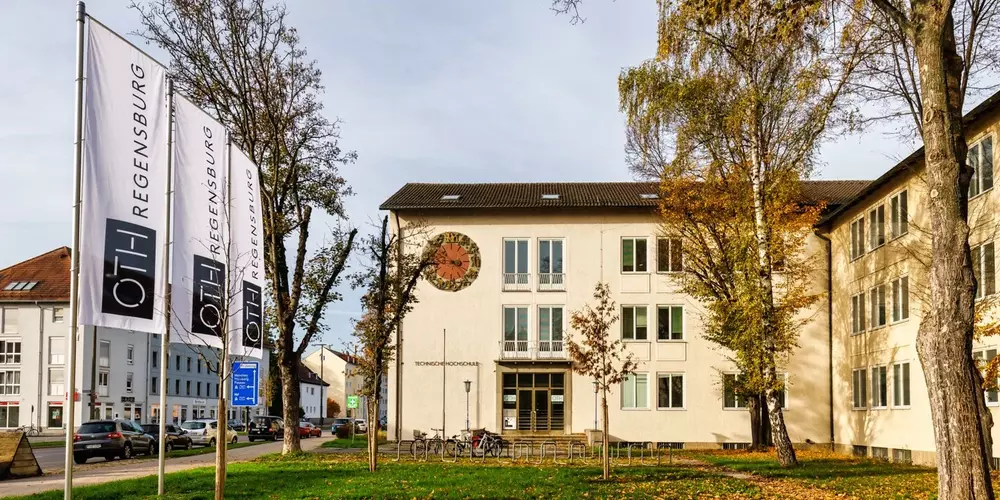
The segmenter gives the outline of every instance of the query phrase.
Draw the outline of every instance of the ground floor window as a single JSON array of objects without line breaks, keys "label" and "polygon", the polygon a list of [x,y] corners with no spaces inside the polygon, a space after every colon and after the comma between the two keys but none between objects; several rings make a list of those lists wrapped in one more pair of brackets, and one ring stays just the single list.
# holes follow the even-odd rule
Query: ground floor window
[{"label": "ground floor window", "polygon": [[63,426],[63,408],[61,405],[49,404],[47,412],[47,427],[52,428],[59,428]]},{"label": "ground floor window", "polygon": [[160,420],[160,409],[159,404],[150,404],[150,423],[158,424]]},{"label": "ground floor window", "polygon": [[[973,353],[973,357],[976,361],[981,371],[985,371],[986,366],[997,354],[997,349],[990,349],[979,351]],[[994,406],[1000,404],[1000,393],[995,387],[985,391],[985,398],[987,405]]]},{"label": "ground floor window", "polygon": [[19,406],[16,404],[12,405],[8,404],[0,407],[0,428],[15,428],[20,426],[19,416],[20,410]]},{"label": "ground floor window", "polygon": [[124,404],[124,413],[122,417],[127,420],[130,420],[141,423],[142,421],[142,408],[140,404]]},{"label": "ground floor window", "polygon": [[563,431],[565,426],[566,398],[565,387],[566,373],[551,373],[509,372],[501,374],[502,390],[502,428],[506,430],[527,431]]},{"label": "ground floor window", "polygon": [[853,370],[852,375],[852,404],[854,409],[863,409],[867,407],[867,369],[865,368]]},{"label": "ground floor window", "polygon": [[621,405],[622,409],[645,409],[649,408],[648,399],[648,374],[642,373],[630,374],[622,384],[622,397]]},{"label": "ground floor window", "polygon": [[678,409],[684,407],[684,374],[659,374],[657,377],[657,408],[671,408]]},{"label": "ground floor window", "polygon": [[884,366],[879,366],[877,367],[873,367],[871,372],[872,382],[872,408],[886,408],[887,404],[887,368]]},{"label": "ground floor window", "polygon": [[910,362],[896,363],[893,367],[893,390],[894,398],[893,403],[894,407],[910,407]]},{"label": "ground floor window", "polygon": [[747,407],[746,399],[738,390],[738,374],[723,374],[723,401],[725,409],[741,409]]}]

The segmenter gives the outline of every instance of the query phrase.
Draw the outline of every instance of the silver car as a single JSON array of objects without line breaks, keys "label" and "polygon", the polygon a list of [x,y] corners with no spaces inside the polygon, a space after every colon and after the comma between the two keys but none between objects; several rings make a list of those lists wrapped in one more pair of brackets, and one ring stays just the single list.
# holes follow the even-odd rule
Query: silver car
[{"label": "silver car", "polygon": [[[200,419],[198,420],[190,420],[181,424],[181,428],[187,432],[187,436],[191,438],[193,445],[206,446],[212,447],[216,445],[219,439],[218,434],[218,421],[214,419]],[[237,434],[231,427],[226,431],[225,442],[235,443],[238,441]]]}]

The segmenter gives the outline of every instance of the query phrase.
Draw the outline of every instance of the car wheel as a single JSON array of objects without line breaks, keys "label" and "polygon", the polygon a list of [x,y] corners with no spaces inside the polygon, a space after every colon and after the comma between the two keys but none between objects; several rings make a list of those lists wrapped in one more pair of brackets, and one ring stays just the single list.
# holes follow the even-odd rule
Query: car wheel
[{"label": "car wheel", "polygon": [[250,442],[254,442],[255,440],[252,438],[248,437],[248,441]]},{"label": "car wheel", "polygon": [[208,444],[209,447],[215,447],[216,445],[216,440],[215,438],[211,438]]},{"label": "car wheel", "polygon": [[271,437],[271,441],[277,441],[277,434],[272,434]]},{"label": "car wheel", "polygon": [[157,445],[153,444],[150,444],[147,449],[147,455],[149,456],[158,455],[158,452]]},{"label": "car wheel", "polygon": [[122,454],[122,458],[127,460],[132,458],[132,448],[130,444],[126,444],[124,447]]},{"label": "car wheel", "polygon": [[88,457],[82,454],[76,453],[73,456],[74,462],[77,464],[84,464],[88,461]]},{"label": "car wheel", "polygon": [[236,444],[238,441],[238,437],[234,435],[231,441],[232,444]]}]

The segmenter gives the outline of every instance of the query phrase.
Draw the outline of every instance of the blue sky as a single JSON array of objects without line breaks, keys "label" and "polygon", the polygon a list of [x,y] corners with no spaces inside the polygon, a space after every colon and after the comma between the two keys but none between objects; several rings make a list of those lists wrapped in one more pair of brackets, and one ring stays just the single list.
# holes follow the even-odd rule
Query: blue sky
[{"label": "blue sky", "polygon": [[[342,146],[358,151],[359,161],[342,169],[356,193],[346,204],[352,224],[366,231],[379,215],[377,206],[405,182],[576,181],[627,180],[629,175],[623,161],[623,118],[618,111],[617,78],[620,69],[637,64],[655,53],[656,4],[655,0],[591,0],[584,4],[585,23],[574,25],[549,11],[549,0],[324,1],[296,0],[288,1],[292,24],[298,28],[303,44],[324,72],[326,112],[343,120]],[[71,220],[75,1],[65,0],[5,0],[0,23],[0,66],[6,74],[0,81],[0,190],[0,268],[71,242]],[[818,178],[867,179],[877,177],[916,146],[875,129],[823,145]],[[89,13],[123,35],[139,27],[136,13],[124,8],[128,0],[94,0],[87,3]],[[326,342],[341,345],[350,338],[350,319],[359,315],[358,295],[345,289],[345,301],[331,306]],[[169,60],[165,54],[149,48],[158,59]]]}]

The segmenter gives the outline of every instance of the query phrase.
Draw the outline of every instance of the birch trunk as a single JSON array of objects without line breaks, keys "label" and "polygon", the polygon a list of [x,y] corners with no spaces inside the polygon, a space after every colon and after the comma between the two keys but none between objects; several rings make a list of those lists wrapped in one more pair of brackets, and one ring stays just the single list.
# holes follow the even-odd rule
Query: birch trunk
[{"label": "birch trunk", "polygon": [[602,439],[603,448],[602,457],[602,477],[605,481],[610,479],[610,472],[609,431],[608,414],[607,391],[605,388],[602,393],[602,428],[603,426]]}]

